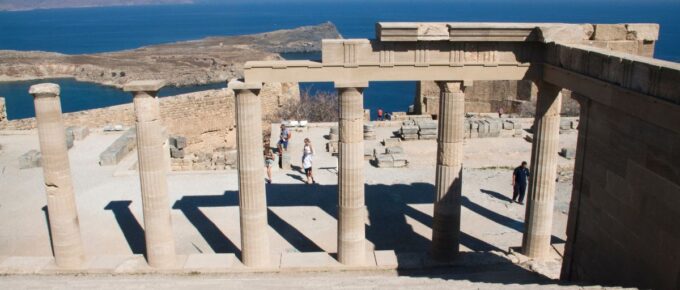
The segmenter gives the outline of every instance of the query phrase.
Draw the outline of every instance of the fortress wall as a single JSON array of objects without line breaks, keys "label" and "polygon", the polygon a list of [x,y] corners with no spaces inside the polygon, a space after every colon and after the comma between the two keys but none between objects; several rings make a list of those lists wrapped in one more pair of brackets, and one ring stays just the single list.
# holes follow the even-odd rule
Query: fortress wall
[{"label": "fortress wall", "polygon": [[680,91],[676,88],[680,80],[680,64],[633,56],[585,46],[551,45],[547,51],[547,62],[558,69],[549,68],[544,75],[547,81],[568,85],[582,96],[579,134],[572,200],[567,231],[567,239],[562,278],[607,285],[617,285],[656,289],[677,289],[680,284],[680,173]]},{"label": "fortress wall", "polygon": [[[234,92],[228,88],[221,90],[210,90],[168,97],[160,98],[160,107],[162,120],[170,135],[182,135],[190,138],[204,133],[230,129],[235,126],[234,109]],[[120,105],[63,114],[65,126],[83,126],[91,128],[98,128],[108,125],[120,124],[126,126],[134,126],[134,109],[131,103]],[[296,83],[275,83],[265,85],[261,94],[263,106],[263,116],[270,114],[276,110],[282,103],[291,98],[299,98],[299,89]],[[22,130],[35,129],[35,118],[30,118],[6,121],[0,118],[0,129],[13,130]]]}]

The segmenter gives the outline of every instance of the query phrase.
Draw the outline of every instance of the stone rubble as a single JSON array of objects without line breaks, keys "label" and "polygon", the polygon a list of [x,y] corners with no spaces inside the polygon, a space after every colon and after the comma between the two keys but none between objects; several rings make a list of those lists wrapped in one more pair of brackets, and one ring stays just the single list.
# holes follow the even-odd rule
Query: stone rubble
[{"label": "stone rubble", "polygon": [[99,163],[102,166],[107,166],[116,165],[129,153],[136,148],[136,128],[131,128],[122,135],[117,139],[106,149],[100,154]]}]

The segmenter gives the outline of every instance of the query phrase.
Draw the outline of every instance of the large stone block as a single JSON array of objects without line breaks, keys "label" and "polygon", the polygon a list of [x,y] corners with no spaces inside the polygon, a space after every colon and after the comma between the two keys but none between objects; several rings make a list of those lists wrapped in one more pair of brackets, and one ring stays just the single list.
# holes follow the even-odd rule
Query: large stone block
[{"label": "large stone block", "polygon": [[77,126],[71,126],[66,128],[67,136],[72,136],[76,140],[82,140],[88,136],[89,134],[89,130],[87,127]]},{"label": "large stone block", "polygon": [[593,37],[594,40],[627,40],[628,31],[625,24],[596,24],[595,27]]},{"label": "large stone block", "polygon": [[24,169],[40,167],[41,165],[41,154],[39,151],[35,150],[30,150],[19,157],[19,167],[20,169]]},{"label": "large stone block", "polygon": [[654,41],[658,40],[659,36],[659,24],[653,23],[641,23],[637,24],[627,24],[626,27],[628,31],[628,37],[632,40],[641,40]]},{"label": "large stone block", "polygon": [[119,163],[126,155],[136,147],[136,130],[133,128],[127,131],[112,143],[105,151],[100,154],[100,160],[99,162],[101,166],[106,166],[115,165]]}]

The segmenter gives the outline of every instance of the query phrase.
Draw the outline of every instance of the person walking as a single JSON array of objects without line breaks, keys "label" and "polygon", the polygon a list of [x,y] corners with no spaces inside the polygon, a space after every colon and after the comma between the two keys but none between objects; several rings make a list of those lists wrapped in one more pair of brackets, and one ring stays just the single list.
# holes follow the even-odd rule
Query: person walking
[{"label": "person walking", "polygon": [[270,185],[272,182],[272,167],[275,163],[274,154],[269,144],[270,143],[266,143],[264,151],[265,165],[267,172],[268,179],[267,181]]},{"label": "person walking", "polygon": [[308,137],[304,139],[304,144],[302,160],[302,164],[307,178],[306,182],[307,184],[314,183],[315,183],[312,172],[312,164],[313,160],[314,150],[310,141]]},{"label": "person walking", "polygon": [[378,121],[383,121],[384,119],[384,110],[383,112],[382,108],[378,108],[377,113],[377,117]]},{"label": "person walking", "polygon": [[523,201],[527,187],[528,182],[527,181],[530,174],[529,169],[526,167],[527,163],[526,161],[523,161],[520,166],[514,169],[513,174],[513,178],[512,182],[513,188],[513,196],[512,200],[520,204],[523,204]]}]

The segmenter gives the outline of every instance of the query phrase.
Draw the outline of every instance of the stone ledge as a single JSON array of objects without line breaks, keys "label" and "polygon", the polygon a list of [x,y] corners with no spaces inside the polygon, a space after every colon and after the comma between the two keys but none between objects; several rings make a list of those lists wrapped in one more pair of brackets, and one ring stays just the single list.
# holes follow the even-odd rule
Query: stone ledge
[{"label": "stone ledge", "polygon": [[361,266],[349,266],[343,265],[336,260],[333,253],[321,252],[291,253],[281,253],[278,259],[272,259],[272,264],[265,268],[248,268],[233,254],[200,254],[178,255],[175,267],[167,269],[156,269],[149,266],[142,255],[104,255],[87,257],[81,268],[71,269],[64,269],[56,266],[53,257],[41,256],[14,256],[4,257],[0,261],[0,275],[14,275],[33,274],[44,275],[67,274],[183,274],[190,275],[194,274],[265,273],[318,272],[328,272],[384,270],[407,270],[459,266],[481,266],[495,264],[512,263],[511,259],[502,253],[492,252],[462,252],[456,260],[442,262],[433,260],[425,252],[406,252],[396,253],[392,250],[368,251],[366,264]]}]

